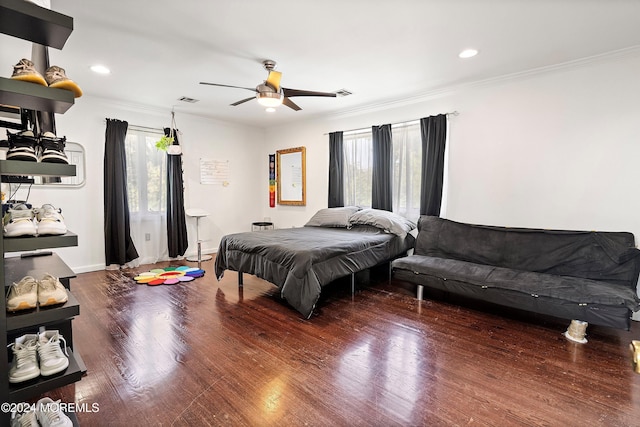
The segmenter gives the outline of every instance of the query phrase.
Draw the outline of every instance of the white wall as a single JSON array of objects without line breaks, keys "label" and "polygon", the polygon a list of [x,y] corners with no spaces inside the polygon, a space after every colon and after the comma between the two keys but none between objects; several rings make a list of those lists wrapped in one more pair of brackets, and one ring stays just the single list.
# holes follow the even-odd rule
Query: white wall
[{"label": "white wall", "polygon": [[268,207],[265,183],[261,196],[264,215],[272,217],[279,227],[302,226],[316,210],[327,206],[328,160],[328,132],[369,127],[375,125],[412,120],[435,114],[458,111],[459,115],[450,119],[449,164],[446,217],[457,221],[509,226],[618,231],[631,231],[640,239],[640,199],[636,196],[640,173],[638,162],[640,155],[640,80],[636,77],[640,66],[640,53],[595,59],[570,66],[461,87],[421,101],[338,117],[326,117],[320,120],[267,130],[263,154],[302,145],[307,147],[307,207]]},{"label": "white wall", "polygon": [[[603,58],[568,67],[461,87],[432,96],[362,111],[264,130],[225,123],[177,112],[176,121],[183,134],[186,207],[200,207],[212,214],[200,221],[205,252],[214,252],[222,235],[250,229],[251,222],[270,217],[278,228],[301,226],[319,209],[327,206],[328,164],[328,132],[369,127],[374,124],[395,123],[455,110],[461,113],[450,120],[449,167],[446,218],[467,222],[511,226],[574,229],[631,231],[640,239],[640,202],[636,196],[636,183],[640,181],[640,171],[637,167],[640,156],[640,80],[635,77],[640,66],[640,54]],[[170,123],[170,111],[134,108],[84,96],[65,114],[56,116],[58,133],[85,146],[87,154],[87,184],[81,189],[34,189],[29,200],[36,205],[49,202],[62,208],[69,228],[79,235],[79,247],[56,250],[76,272],[104,268],[103,203],[103,163],[105,117],[127,120],[130,124],[160,128]],[[307,146],[307,206],[268,206],[268,155],[278,149]],[[230,187],[217,187],[199,184],[199,158],[230,160]],[[189,218],[189,254],[194,252],[195,232],[193,219]]]},{"label": "white wall", "polygon": [[[183,166],[185,185],[185,206],[205,209],[211,215],[200,220],[200,233],[204,252],[214,252],[222,235],[231,232],[250,230],[250,224],[256,218],[259,175],[259,157],[253,154],[264,138],[262,130],[218,122],[208,119],[176,112],[176,124],[183,134]],[[76,100],[76,104],[63,115],[55,115],[58,136],[67,135],[67,140],[82,144],[86,149],[87,175],[86,184],[81,188],[68,188],[34,187],[28,200],[36,206],[46,203],[51,203],[62,209],[68,228],[78,235],[78,247],[56,249],[56,251],[76,273],[104,268],[103,183],[103,166],[105,127],[105,118],[125,120],[131,125],[161,128],[170,125],[170,110],[153,110],[116,104],[105,100],[84,96]],[[200,184],[200,158],[230,160],[230,185],[226,187]],[[187,255],[195,253],[195,219],[187,217],[189,240]],[[17,197],[26,197],[26,191],[21,190]]]}]

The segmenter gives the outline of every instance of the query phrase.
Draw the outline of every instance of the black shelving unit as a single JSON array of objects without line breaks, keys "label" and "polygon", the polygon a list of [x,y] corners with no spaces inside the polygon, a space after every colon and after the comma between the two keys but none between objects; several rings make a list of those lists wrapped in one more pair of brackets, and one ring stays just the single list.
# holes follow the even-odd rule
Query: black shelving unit
[{"label": "black shelving unit", "polygon": [[[86,367],[80,355],[73,351],[72,321],[80,312],[80,305],[70,290],[70,279],[76,275],[56,253],[46,255],[25,257],[17,256],[9,257],[5,255],[14,252],[36,251],[49,248],[77,246],[77,235],[69,231],[65,235],[57,236],[24,237],[10,238],[0,237],[0,248],[3,254],[3,261],[0,266],[6,296],[6,287],[27,275],[39,279],[46,272],[59,278],[67,288],[68,302],[57,306],[45,307],[11,313],[6,313],[6,300],[3,298],[0,304],[0,320],[5,333],[0,334],[0,345],[6,345],[25,333],[36,333],[41,326],[47,329],[59,330],[67,342],[67,351],[69,355],[69,367],[62,373],[47,378],[41,377],[24,383],[9,384],[7,375],[11,356],[9,351],[0,353],[0,363],[4,363],[7,367],[0,376],[0,387],[3,402],[17,402],[32,399],[49,390],[78,381],[86,372]],[[67,165],[48,164],[0,160],[0,175],[23,173],[31,175],[47,175],[66,176],[70,172],[76,172]]]},{"label": "black shelving unit", "polygon": [[[7,287],[28,274],[39,280],[45,272],[57,276],[67,289],[68,301],[64,304],[7,314],[5,297],[0,304],[0,335],[0,345],[5,347],[18,337],[26,333],[35,333],[43,326],[49,330],[59,330],[66,341],[69,358],[69,367],[61,373],[16,384],[8,383],[8,370],[12,356],[9,350],[0,352],[0,366],[5,366],[0,371],[0,402],[30,401],[53,389],[79,381],[86,372],[86,367],[80,355],[73,347],[72,322],[80,313],[80,305],[71,292],[70,281],[75,275],[56,253],[32,257],[6,256],[13,252],[36,251],[49,248],[78,246],[77,234],[69,232],[61,236],[49,236],[6,238],[0,234],[0,251],[2,258],[0,265],[0,275],[6,295]],[[22,0],[0,0],[0,32],[35,43],[59,49],[63,47],[73,29],[73,18]],[[63,114],[74,104],[73,92],[0,77],[0,103],[12,109],[21,108]],[[75,166],[70,165],[0,160],[0,177],[64,176],[76,176]],[[0,414],[0,425],[8,425],[9,414]],[[68,413],[74,425],[78,425],[77,416]]]}]

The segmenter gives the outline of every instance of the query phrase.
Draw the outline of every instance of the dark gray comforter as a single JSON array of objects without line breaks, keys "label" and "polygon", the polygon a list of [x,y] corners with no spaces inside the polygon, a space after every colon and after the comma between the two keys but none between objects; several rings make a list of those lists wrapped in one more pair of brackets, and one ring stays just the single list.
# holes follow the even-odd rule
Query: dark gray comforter
[{"label": "dark gray comforter", "polygon": [[271,282],[280,288],[281,296],[306,318],[310,317],[319,298],[322,287],[336,279],[365,269],[400,256],[413,247],[415,240],[413,236],[400,237],[370,226],[356,226],[350,229],[317,227],[308,227],[239,233],[224,236],[220,243],[215,262],[215,274],[219,281],[226,269],[252,274]]}]

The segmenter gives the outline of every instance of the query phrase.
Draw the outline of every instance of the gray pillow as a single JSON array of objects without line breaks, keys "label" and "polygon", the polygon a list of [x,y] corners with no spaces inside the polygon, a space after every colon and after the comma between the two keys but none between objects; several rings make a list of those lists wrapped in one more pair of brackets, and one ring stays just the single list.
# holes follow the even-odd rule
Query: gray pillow
[{"label": "gray pillow", "polygon": [[350,224],[349,220],[352,214],[356,213],[361,208],[354,206],[346,206],[348,207],[327,208],[319,210],[304,226],[331,227],[336,227],[349,228]]},{"label": "gray pillow", "polygon": [[376,227],[390,233],[395,234],[401,237],[405,237],[407,233],[416,228],[416,224],[409,220],[397,214],[385,210],[369,209],[363,209],[351,215],[350,222],[353,225],[368,225]]}]

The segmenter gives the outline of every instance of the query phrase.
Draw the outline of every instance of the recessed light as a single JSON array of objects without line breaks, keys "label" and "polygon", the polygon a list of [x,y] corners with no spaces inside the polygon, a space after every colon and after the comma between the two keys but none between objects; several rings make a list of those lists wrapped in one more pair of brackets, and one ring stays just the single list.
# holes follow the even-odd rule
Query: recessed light
[{"label": "recessed light", "polygon": [[458,56],[464,59],[473,57],[477,55],[478,54],[478,50],[474,49],[466,49],[462,51],[461,51]]},{"label": "recessed light", "polygon": [[110,74],[110,69],[103,65],[94,65],[90,67],[91,70],[96,73],[106,75],[106,74]]},{"label": "recessed light", "polygon": [[272,107],[269,107],[264,110],[269,113],[273,113],[277,110],[276,109]]}]

